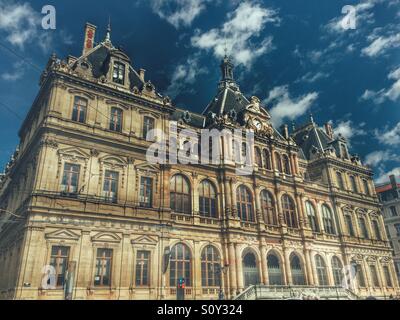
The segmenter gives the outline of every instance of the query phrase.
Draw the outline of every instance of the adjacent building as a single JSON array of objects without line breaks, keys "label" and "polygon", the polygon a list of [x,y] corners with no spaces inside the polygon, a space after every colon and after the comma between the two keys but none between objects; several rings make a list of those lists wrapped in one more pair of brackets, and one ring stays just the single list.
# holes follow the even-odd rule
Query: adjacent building
[{"label": "adjacent building", "polygon": [[[52,55],[40,79],[39,92],[19,131],[20,143],[0,182],[0,295],[5,299],[175,299],[179,280],[184,278],[186,299],[217,299],[221,289],[226,298],[232,298],[255,285],[283,292],[295,287],[311,289],[317,295],[330,291],[337,293],[343,287],[344,267],[351,265],[356,269],[356,278],[350,290],[342,289],[349,297],[387,297],[398,294],[398,287],[392,253],[372,179],[373,173],[349,149],[344,137],[335,135],[329,123],[322,129],[312,118],[300,127],[274,129],[267,106],[263,106],[258,98],[244,95],[234,78],[232,61],[226,56],[221,63],[221,80],[216,86],[216,94],[203,112],[197,113],[178,108],[147,79],[143,69],[135,70],[129,56],[112,44],[110,27],[103,41],[95,45],[96,27],[87,23],[82,55],[60,59]],[[177,131],[191,129],[199,133],[201,129],[251,129],[255,134],[255,145],[235,145],[223,136],[212,142],[212,147],[222,151],[217,162],[192,165],[148,163],[145,153],[158,137],[148,137],[152,129],[158,129],[168,135],[172,124]],[[237,168],[243,165],[233,161],[232,154],[255,159],[248,175],[237,175]],[[185,147],[185,141],[178,141],[176,152]]]},{"label": "adjacent building", "polygon": [[382,184],[376,186],[376,191],[378,195],[379,199],[383,206],[382,209],[387,234],[394,252],[394,262],[397,275],[400,280],[400,183],[396,181],[396,177],[393,175],[389,176],[390,182]]}]

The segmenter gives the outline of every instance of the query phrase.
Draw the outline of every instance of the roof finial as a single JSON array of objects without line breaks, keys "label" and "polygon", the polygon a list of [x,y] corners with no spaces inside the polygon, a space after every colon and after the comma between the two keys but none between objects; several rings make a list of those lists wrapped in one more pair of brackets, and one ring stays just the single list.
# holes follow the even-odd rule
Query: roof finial
[{"label": "roof finial", "polygon": [[314,124],[314,120],[312,112],[309,113],[310,118],[310,122],[313,124]]},{"label": "roof finial", "polygon": [[106,36],[105,41],[107,42],[111,42],[111,19],[109,15],[109,19],[108,23]]}]

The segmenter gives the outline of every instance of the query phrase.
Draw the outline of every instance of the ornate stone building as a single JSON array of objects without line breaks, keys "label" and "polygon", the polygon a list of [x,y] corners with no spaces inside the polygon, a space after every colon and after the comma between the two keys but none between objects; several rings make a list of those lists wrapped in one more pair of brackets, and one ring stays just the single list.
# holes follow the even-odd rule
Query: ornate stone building
[{"label": "ornate stone building", "polygon": [[[94,44],[95,26],[86,24],[83,54],[79,58],[70,56],[65,60],[51,57],[40,79],[40,90],[19,132],[20,144],[1,179],[0,190],[1,227],[0,234],[0,290],[3,299],[175,299],[178,279],[185,278],[186,299],[217,299],[220,285],[226,297],[231,298],[255,284],[284,292],[288,286],[314,290],[316,294],[342,285],[343,266],[356,265],[356,281],[348,295],[386,297],[398,291],[391,249],[387,238],[372,179],[372,172],[350,153],[344,137],[335,137],[329,124],[323,130],[312,119],[304,126],[291,130],[285,125],[278,131],[272,126],[267,108],[255,97],[249,99],[242,94],[233,76],[233,63],[226,57],[221,64],[222,76],[216,95],[203,113],[199,114],[176,108],[169,98],[159,94],[142,69],[136,72],[127,54],[112,45],[109,29],[102,43]],[[244,143],[234,152],[253,155],[255,162],[250,175],[236,175],[237,166],[226,153],[232,143],[221,137],[217,145],[223,151],[218,163],[193,165],[171,164],[153,164],[146,161],[146,152],[152,143],[145,138],[151,129],[159,129],[168,134],[170,121],[176,121],[177,130],[210,128],[219,129],[250,128],[255,131],[255,148],[250,148]]]},{"label": "ornate stone building", "polygon": [[392,247],[394,252],[394,261],[395,267],[397,274],[398,279],[400,279],[400,183],[397,182],[395,176],[391,174],[389,183],[384,183],[376,186],[376,190],[379,199],[383,206],[382,209],[386,231]]}]

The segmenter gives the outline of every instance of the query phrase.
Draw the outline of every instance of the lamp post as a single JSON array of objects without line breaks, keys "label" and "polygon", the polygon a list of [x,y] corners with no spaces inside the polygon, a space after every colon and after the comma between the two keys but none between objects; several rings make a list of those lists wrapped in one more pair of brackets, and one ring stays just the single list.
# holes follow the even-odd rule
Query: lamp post
[{"label": "lamp post", "polygon": [[229,266],[229,264],[227,264],[223,266],[221,264],[217,264],[219,265],[216,265],[216,270],[214,270],[215,274],[219,277],[219,291],[218,298],[219,300],[223,300],[225,299],[223,290],[222,285],[222,275],[227,273]]}]

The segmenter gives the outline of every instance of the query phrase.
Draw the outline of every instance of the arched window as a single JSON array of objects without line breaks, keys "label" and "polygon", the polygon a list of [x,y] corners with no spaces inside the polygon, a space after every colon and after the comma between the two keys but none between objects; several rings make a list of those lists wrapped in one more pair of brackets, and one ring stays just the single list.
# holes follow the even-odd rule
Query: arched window
[{"label": "arched window", "polygon": [[181,278],[185,279],[185,285],[191,287],[191,253],[189,248],[185,244],[179,243],[173,247],[171,251],[170,262],[170,287],[177,287],[179,279]]},{"label": "arched window", "polygon": [[246,186],[242,185],[237,188],[237,190],[236,195],[238,216],[240,217],[242,221],[247,221],[254,222],[254,216],[253,203],[251,194],[249,190]]},{"label": "arched window", "polygon": [[318,284],[321,286],[328,286],[328,282],[327,275],[326,267],[325,263],[323,259],[320,255],[316,255],[315,258],[315,262],[318,279]]},{"label": "arched window", "polygon": [[203,180],[199,186],[199,211],[201,216],[208,217],[216,218],[217,216],[217,195],[215,189],[213,185],[210,181],[206,180]]},{"label": "arched window", "polygon": [[305,280],[304,273],[302,267],[302,265],[300,259],[296,254],[292,254],[290,258],[290,265],[292,276],[292,281],[293,285],[306,285]]},{"label": "arched window", "polygon": [[121,132],[122,128],[122,118],[123,112],[121,109],[113,107],[114,108],[111,108],[110,122],[109,129],[113,131],[120,132]]},{"label": "arched window", "polygon": [[329,207],[328,206],[324,204],[323,206],[322,204],[322,216],[324,227],[325,232],[329,234],[334,235],[336,234],[334,219],[331,211]]},{"label": "arched window", "polygon": [[268,271],[269,285],[283,285],[282,273],[280,261],[276,254],[272,253],[269,253],[267,257],[267,265]]},{"label": "arched window", "polygon": [[336,176],[337,184],[338,188],[342,190],[345,190],[343,178],[341,173],[340,172],[336,172]]},{"label": "arched window", "polygon": [[372,223],[375,236],[375,239],[380,240],[382,240],[381,234],[378,221],[376,220],[372,220]]},{"label": "arched window", "polygon": [[285,174],[290,175],[291,173],[291,168],[289,159],[287,155],[283,155],[283,169]]},{"label": "arched window", "polygon": [[271,193],[264,189],[261,193],[261,205],[265,223],[271,225],[277,225],[277,220],[273,198],[271,194]]},{"label": "arched window", "polygon": [[282,204],[284,217],[286,225],[290,228],[298,228],[295,206],[294,202],[291,197],[286,194],[282,196]]},{"label": "arched window", "polygon": [[365,179],[363,179],[364,191],[366,195],[370,196],[370,191],[368,181]]},{"label": "arched window", "polygon": [[369,239],[369,235],[365,219],[364,217],[359,217],[359,224],[361,232],[361,236],[365,239]]},{"label": "arched window", "polygon": [[170,205],[173,212],[186,214],[191,215],[191,197],[190,186],[188,180],[184,176],[180,175],[176,175],[171,178],[170,185]]},{"label": "arched window", "polygon": [[203,249],[201,257],[201,267],[202,287],[219,287],[221,279],[221,271],[220,269],[221,265],[220,256],[218,250],[213,246],[210,245]]},{"label": "arched window", "polygon": [[279,153],[275,152],[275,156],[276,168],[279,172],[282,172],[282,168],[281,155],[280,157]]},{"label": "arched window", "polygon": [[262,158],[260,149],[257,147],[255,147],[255,162],[258,167],[258,168],[262,168]]},{"label": "arched window", "polygon": [[310,226],[313,232],[318,232],[320,231],[319,228],[316,214],[315,209],[313,205],[310,201],[306,201],[306,210],[309,221]]},{"label": "arched window", "polygon": [[249,252],[243,256],[243,272],[245,288],[251,285],[255,285],[260,283],[260,279],[259,272],[257,265],[257,260],[255,254],[251,252]]},{"label": "arched window", "polygon": [[355,178],[354,176],[350,176],[350,180],[352,191],[356,193],[358,192],[358,190]]},{"label": "arched window", "polygon": [[266,149],[264,149],[263,152],[263,158],[264,164],[264,168],[268,170],[271,170],[271,160],[269,151]]},{"label": "arched window", "polygon": [[343,277],[343,267],[341,262],[339,258],[335,256],[333,256],[331,262],[332,266],[332,270],[334,282],[335,286],[340,286],[342,285]]}]

